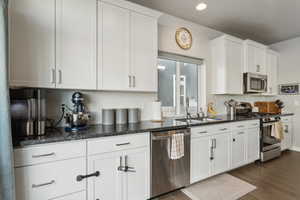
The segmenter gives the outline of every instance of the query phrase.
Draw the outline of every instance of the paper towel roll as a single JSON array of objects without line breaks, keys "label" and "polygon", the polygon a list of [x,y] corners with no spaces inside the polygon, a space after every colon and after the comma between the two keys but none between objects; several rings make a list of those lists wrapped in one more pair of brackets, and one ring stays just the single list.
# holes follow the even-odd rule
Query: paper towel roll
[{"label": "paper towel roll", "polygon": [[158,121],[162,119],[161,112],[161,102],[157,101],[156,102],[152,102],[146,103],[144,105],[143,112],[142,110],[143,119],[152,120]]}]

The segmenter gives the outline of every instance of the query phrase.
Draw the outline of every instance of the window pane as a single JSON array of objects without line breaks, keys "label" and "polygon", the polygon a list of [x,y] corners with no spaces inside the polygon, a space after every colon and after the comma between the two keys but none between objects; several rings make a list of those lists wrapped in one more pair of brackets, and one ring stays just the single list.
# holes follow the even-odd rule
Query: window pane
[{"label": "window pane", "polygon": [[159,59],[158,62],[158,86],[159,84],[158,91],[158,97],[161,102],[163,107],[175,107],[175,98],[174,92],[175,94],[174,81],[176,73],[176,61],[169,60],[163,59]]},{"label": "window pane", "polygon": [[180,107],[181,113],[185,113],[186,103],[187,98],[189,99],[190,111],[188,112],[195,113],[197,112],[198,104],[198,65],[194,64],[185,63],[181,63],[180,68],[181,81],[180,82],[180,87],[182,91],[180,92],[181,98]]}]

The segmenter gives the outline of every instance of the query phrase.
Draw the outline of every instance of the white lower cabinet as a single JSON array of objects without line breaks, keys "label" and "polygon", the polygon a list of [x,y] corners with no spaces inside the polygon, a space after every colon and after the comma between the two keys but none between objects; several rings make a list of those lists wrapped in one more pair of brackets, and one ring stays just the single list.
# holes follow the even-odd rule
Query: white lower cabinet
[{"label": "white lower cabinet", "polygon": [[202,180],[210,176],[210,150],[211,146],[210,137],[200,137],[196,138],[193,138],[191,142],[191,170],[190,174],[191,178],[190,177],[191,183],[194,183],[201,180]]},{"label": "white lower cabinet", "polygon": [[200,181],[207,178],[247,164],[259,159],[259,121],[243,121],[245,122],[234,123],[230,126],[226,125],[214,125],[203,127],[196,127],[191,129],[192,138],[191,141],[191,173],[190,182],[193,183]]},{"label": "white lower cabinet", "polygon": [[236,168],[245,164],[246,162],[246,148],[247,130],[237,130],[232,133],[232,161],[231,166],[232,168]]},{"label": "white lower cabinet", "polygon": [[218,174],[223,172],[229,170],[230,164],[230,132],[227,132],[213,136],[212,137],[213,152],[212,154],[211,171],[212,175]]},{"label": "white lower cabinet", "polygon": [[[150,194],[150,156],[149,135],[140,134],[140,135],[114,137],[105,141],[111,140],[110,144],[113,146],[122,146],[122,150],[119,150],[108,153],[102,153],[88,156],[88,174],[93,174],[99,171],[99,176],[96,176],[88,178],[88,200],[144,200],[149,198]],[[103,141],[101,140],[95,141],[88,142],[88,152],[96,152],[95,149],[94,144]],[[135,142],[136,146],[142,146],[144,147],[132,148],[131,142]],[[136,137],[140,137],[138,144]],[[102,149],[100,145],[98,149]],[[121,138],[125,141],[120,141]]]},{"label": "white lower cabinet", "polygon": [[290,116],[287,116],[282,118],[284,133],[284,137],[282,141],[281,142],[281,150],[286,150],[292,148],[293,142],[293,124],[292,119],[294,119]]},{"label": "white lower cabinet", "polygon": [[258,160],[260,156],[260,131],[259,127],[255,128],[252,128],[247,130],[247,155],[247,162],[249,163]]}]

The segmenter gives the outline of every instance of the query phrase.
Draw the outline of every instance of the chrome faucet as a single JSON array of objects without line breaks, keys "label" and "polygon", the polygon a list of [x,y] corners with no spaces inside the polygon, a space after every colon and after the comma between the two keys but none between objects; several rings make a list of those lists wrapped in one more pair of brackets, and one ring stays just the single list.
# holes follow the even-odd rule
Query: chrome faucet
[{"label": "chrome faucet", "polygon": [[189,111],[190,104],[189,103],[189,99],[187,96],[186,101],[186,118],[187,120],[191,120],[192,117]]}]

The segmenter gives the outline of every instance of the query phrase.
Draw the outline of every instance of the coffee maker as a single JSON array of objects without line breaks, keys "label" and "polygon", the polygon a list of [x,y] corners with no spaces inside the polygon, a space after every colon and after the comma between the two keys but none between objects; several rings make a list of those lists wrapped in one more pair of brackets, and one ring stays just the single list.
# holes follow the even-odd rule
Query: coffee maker
[{"label": "coffee maker", "polygon": [[84,101],[83,94],[79,92],[75,92],[72,96],[72,98],[71,100],[73,104],[73,108],[72,109],[67,106],[64,104],[62,105],[62,109],[65,109],[69,111],[65,113],[65,121],[68,126],[64,129],[68,132],[76,132],[82,130],[86,130],[88,127],[88,123],[90,119],[90,115],[85,105],[84,106]]},{"label": "coffee maker", "polygon": [[45,95],[46,91],[41,89],[10,89],[10,98],[11,104],[10,108],[11,114],[11,118],[12,134],[14,138],[19,138],[30,137],[41,136],[45,134],[46,120],[46,100]]}]

